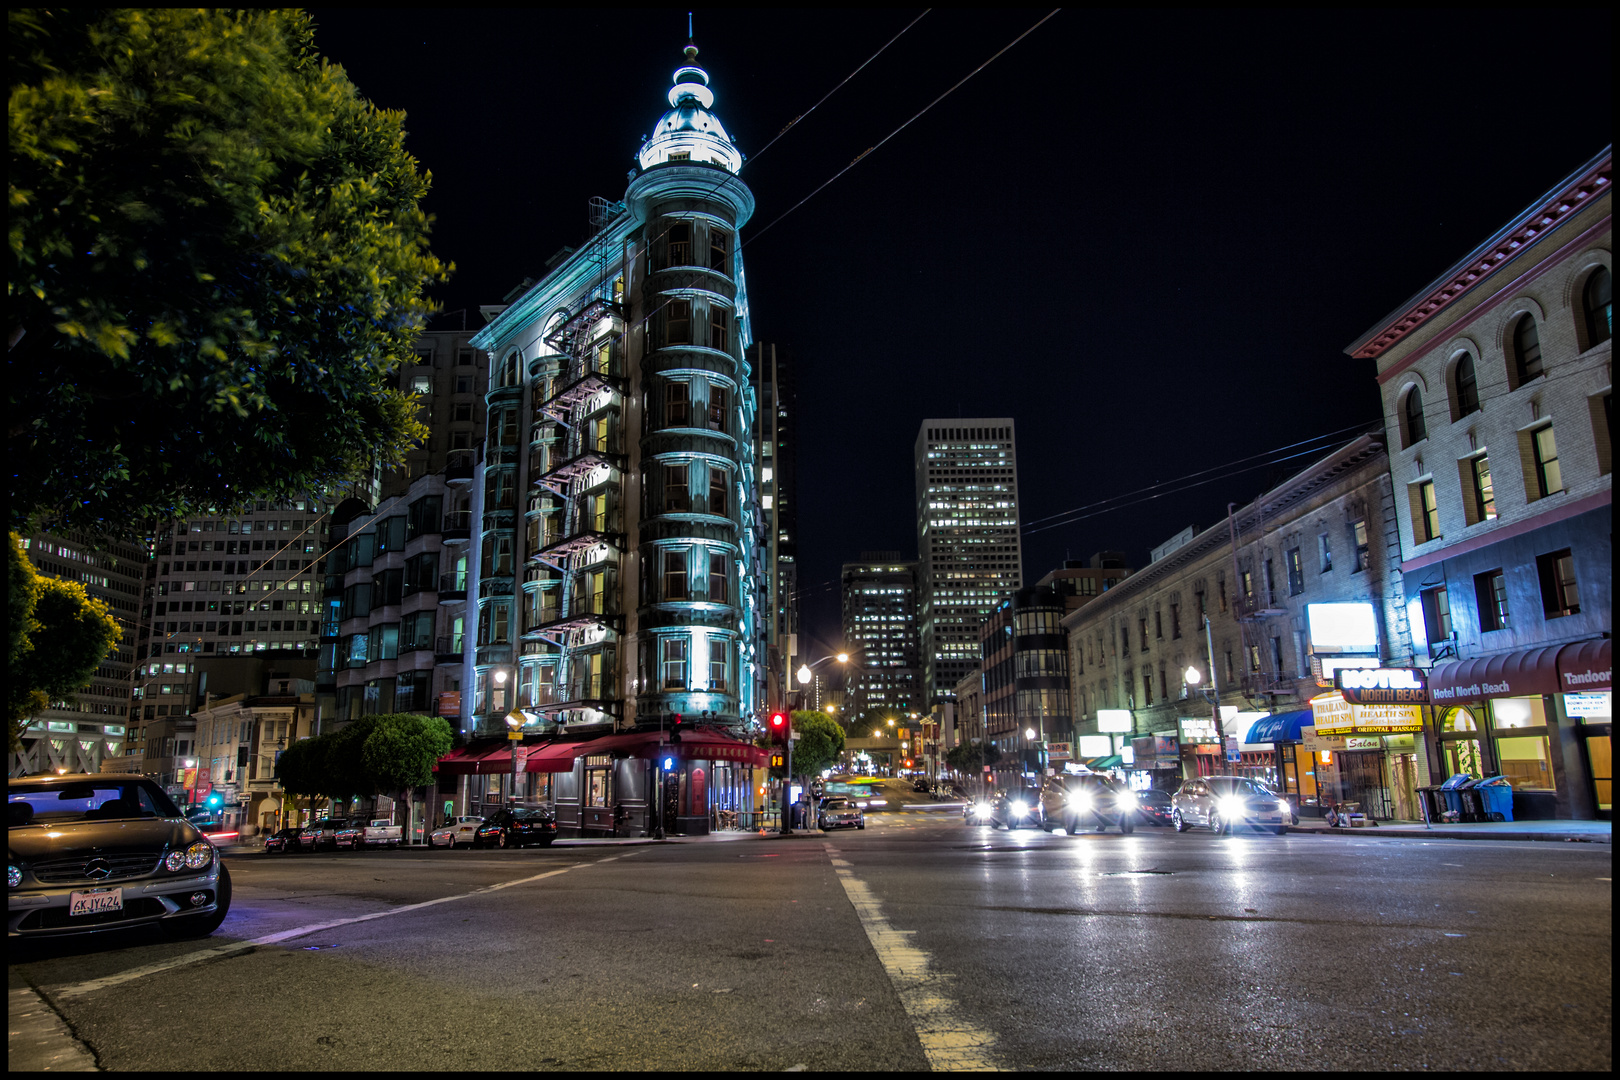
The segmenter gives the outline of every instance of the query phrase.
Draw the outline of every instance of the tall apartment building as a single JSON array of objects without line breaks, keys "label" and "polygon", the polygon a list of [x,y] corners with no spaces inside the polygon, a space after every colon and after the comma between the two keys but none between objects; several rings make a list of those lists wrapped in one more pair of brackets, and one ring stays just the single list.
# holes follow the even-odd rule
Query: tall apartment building
[{"label": "tall apartment building", "polygon": [[870,709],[888,709],[904,717],[922,706],[920,643],[918,635],[918,563],[900,560],[898,551],[863,552],[860,561],[842,565],[842,619],[844,646],[852,658],[845,677],[848,710],[856,716]]},{"label": "tall apartment building", "polygon": [[1010,418],[924,419],[915,444],[915,489],[921,592],[920,626],[926,700],[952,696],[956,682],[979,664],[979,627],[995,605],[1022,584],[1014,420]]},{"label": "tall apartment building", "polygon": [[1348,346],[1350,356],[1375,363],[1385,411],[1406,604],[1432,704],[1431,747],[1449,775],[1503,773],[1514,786],[1514,816],[1608,817],[1612,811],[1612,148],[1605,148]]},{"label": "tall apartment building", "polygon": [[[468,598],[477,611],[466,724],[473,739],[503,735],[514,707],[536,735],[625,732],[646,753],[637,758],[626,743],[525,769],[561,776],[552,793],[563,828],[596,829],[622,804],[635,827],[707,828],[710,809],[752,799],[752,748],[722,738],[756,721],[764,703],[770,564],[760,497],[759,388],[748,358],[752,332],[738,233],[754,212],[754,196],[737,175],[743,157],[711,108],[715,95],[691,45],[622,201],[592,200],[590,239],[555,260],[546,278],[523,291],[472,340],[492,358],[485,447],[473,488],[476,547]],[[679,745],[680,770],[663,780],[650,768],[662,727],[675,714],[722,734],[709,751],[690,739]]]},{"label": "tall apartment building", "polygon": [[147,554],[137,544],[107,544],[82,534],[35,533],[21,538],[25,555],[40,574],[80,583],[91,596],[106,603],[120,626],[120,639],[93,675],[89,685],[76,693],[71,701],[52,702],[49,708],[34,719],[23,734],[21,753],[8,753],[8,776],[54,771],[91,772],[121,768],[138,719],[132,712],[131,689]]},{"label": "tall apartment building", "polygon": [[400,711],[444,715],[455,729],[463,727],[460,691],[467,676],[468,596],[472,560],[472,485],[484,432],[483,398],[488,388],[488,357],[470,345],[471,331],[426,331],[417,341],[415,363],[400,369],[401,386],[420,397],[430,439],[410,454],[406,467],[383,476],[376,499],[349,498],[334,509],[325,559],[315,698],[323,722],[344,722],[365,716]]},{"label": "tall apartment building", "polygon": [[768,681],[767,700],[778,707],[784,701],[783,684],[788,665],[787,647],[800,628],[797,556],[797,491],[796,480],[797,430],[796,371],[791,350],[772,344],[754,343],[746,354],[754,375],[758,402],[757,453],[759,462],[760,514],[763,531],[763,565],[771,569],[765,576],[767,592],[765,604],[768,659],[766,667]]}]

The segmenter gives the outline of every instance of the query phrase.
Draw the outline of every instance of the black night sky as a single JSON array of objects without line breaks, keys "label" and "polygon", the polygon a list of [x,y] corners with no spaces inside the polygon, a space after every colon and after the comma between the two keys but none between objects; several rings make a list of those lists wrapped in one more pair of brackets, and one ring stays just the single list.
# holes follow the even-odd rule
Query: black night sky
[{"label": "black night sky", "polygon": [[[1611,14],[1602,11],[1060,12],[822,193],[762,234],[778,216],[1039,20],[1044,10],[934,10],[764,154],[761,148],[917,16],[918,11],[747,11],[696,12],[696,41],[716,94],[715,111],[749,160],[742,173],[759,203],[743,248],[756,338],[791,346],[799,359],[801,576],[811,656],[838,643],[838,565],[870,548],[916,553],[911,446],[924,416],[1013,416],[1018,423],[1021,517],[1028,524],[1108,499],[1124,506],[1024,536],[1025,581],[1101,549],[1121,549],[1139,567],[1151,548],[1189,524],[1202,528],[1307,463],[1308,457],[1247,471],[1214,469],[1215,482],[1141,501],[1143,488],[1379,419],[1372,365],[1347,358],[1343,348],[1611,140]],[[378,106],[406,110],[410,150],[434,176],[435,252],[459,268],[437,297],[448,312],[497,301],[558,249],[584,238],[588,197],[622,198],[634,151],[659,117],[686,38],[686,11],[315,11],[318,44]]]}]

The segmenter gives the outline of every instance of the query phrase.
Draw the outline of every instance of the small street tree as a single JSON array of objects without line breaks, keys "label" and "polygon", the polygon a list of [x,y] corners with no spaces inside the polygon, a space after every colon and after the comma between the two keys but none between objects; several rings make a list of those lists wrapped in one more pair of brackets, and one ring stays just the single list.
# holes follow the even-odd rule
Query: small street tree
[{"label": "small street tree", "polygon": [[310,799],[309,808],[313,817],[316,796],[328,793],[322,785],[322,757],[324,748],[321,744],[321,738],[300,739],[296,741],[279,755],[275,768],[275,777],[287,795],[294,798],[301,796]]},{"label": "small street tree", "polygon": [[453,737],[448,722],[442,718],[410,714],[386,714],[374,718],[376,723],[361,747],[362,763],[375,789],[395,794],[397,800],[405,803],[407,812],[405,824],[409,826],[412,791],[432,783],[432,769],[437,760],[453,747]]},{"label": "small street tree", "polygon": [[121,636],[121,629],[105,603],[91,597],[82,584],[39,575],[26,557],[17,533],[10,533],[8,555],[8,743],[11,753],[21,750],[21,737],[29,720],[55,701],[71,700],[75,691],[88,684],[96,668],[104,661]]},{"label": "small street tree", "polygon": [[845,730],[839,723],[821,712],[806,710],[792,712],[792,730],[800,737],[793,743],[793,765],[796,772],[803,776],[815,775],[836,763],[845,748]]}]

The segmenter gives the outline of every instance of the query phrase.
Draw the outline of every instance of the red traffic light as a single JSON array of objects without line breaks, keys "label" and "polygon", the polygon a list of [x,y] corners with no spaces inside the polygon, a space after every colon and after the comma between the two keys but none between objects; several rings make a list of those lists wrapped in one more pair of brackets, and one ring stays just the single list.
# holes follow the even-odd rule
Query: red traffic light
[{"label": "red traffic light", "polygon": [[784,712],[774,712],[770,715],[767,727],[772,741],[784,741],[788,736],[790,728],[790,721],[788,715]]}]

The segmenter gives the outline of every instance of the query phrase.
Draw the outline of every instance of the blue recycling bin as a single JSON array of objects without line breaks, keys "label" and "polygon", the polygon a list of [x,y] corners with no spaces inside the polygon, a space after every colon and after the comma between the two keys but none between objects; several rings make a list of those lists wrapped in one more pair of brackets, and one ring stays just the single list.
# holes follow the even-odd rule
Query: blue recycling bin
[{"label": "blue recycling bin", "polygon": [[1504,777],[1498,776],[1486,779],[1475,785],[1474,789],[1480,798],[1485,818],[1491,821],[1513,821],[1512,804],[1512,788],[1510,782]]}]

